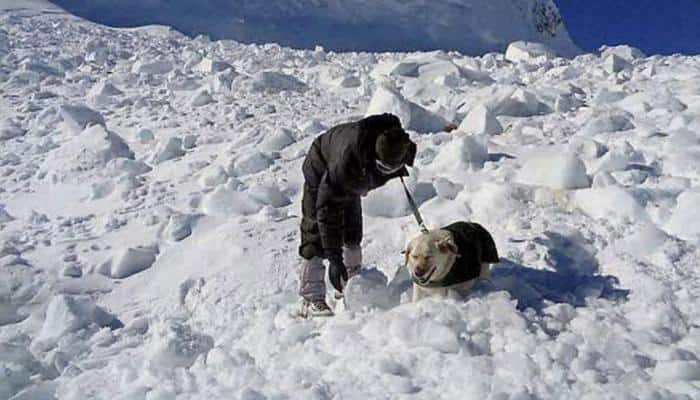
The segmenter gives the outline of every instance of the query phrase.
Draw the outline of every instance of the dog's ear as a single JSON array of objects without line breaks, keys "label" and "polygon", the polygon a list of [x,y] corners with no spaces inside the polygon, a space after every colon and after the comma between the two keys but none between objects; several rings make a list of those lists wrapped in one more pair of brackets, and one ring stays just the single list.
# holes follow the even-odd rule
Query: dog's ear
[{"label": "dog's ear", "polygon": [[410,254],[411,250],[410,246],[408,246],[401,252],[404,256],[405,260],[405,264],[408,264]]},{"label": "dog's ear", "polygon": [[437,246],[440,252],[443,253],[447,253],[449,252],[458,255],[458,250],[454,243],[450,241],[445,240],[438,243]]}]

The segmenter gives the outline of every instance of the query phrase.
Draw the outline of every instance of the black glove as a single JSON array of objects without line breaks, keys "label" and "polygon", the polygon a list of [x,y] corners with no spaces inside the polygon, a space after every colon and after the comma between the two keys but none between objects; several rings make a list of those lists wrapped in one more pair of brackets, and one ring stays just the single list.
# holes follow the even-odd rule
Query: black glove
[{"label": "black glove", "polygon": [[339,292],[343,293],[343,288],[348,279],[348,275],[346,267],[342,260],[342,256],[335,255],[329,258],[329,279],[334,288]]}]

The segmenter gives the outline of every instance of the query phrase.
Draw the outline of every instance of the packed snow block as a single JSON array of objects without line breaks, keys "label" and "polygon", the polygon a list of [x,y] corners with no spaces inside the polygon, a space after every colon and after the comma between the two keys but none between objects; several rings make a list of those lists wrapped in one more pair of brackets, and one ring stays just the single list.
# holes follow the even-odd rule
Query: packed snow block
[{"label": "packed snow block", "polygon": [[251,86],[251,90],[260,92],[265,91],[270,91],[274,92],[281,91],[303,91],[307,89],[308,86],[295,77],[275,71],[261,71],[252,76]]},{"label": "packed snow block", "polygon": [[110,261],[110,268],[109,275],[113,278],[121,279],[126,278],[137,273],[145,270],[151,267],[156,260],[158,252],[157,248],[148,247],[124,248],[114,257]]},{"label": "packed snow block", "polygon": [[65,104],[59,107],[59,112],[64,122],[73,133],[80,133],[87,127],[93,125],[106,125],[105,121],[103,117],[99,112],[95,111],[84,105],[80,104]]},{"label": "packed snow block", "polygon": [[263,139],[260,144],[260,148],[264,151],[271,152],[280,151],[292,144],[296,141],[292,131],[288,129],[284,128],[276,128],[270,133],[266,135]]},{"label": "packed snow block", "polygon": [[9,214],[5,208],[5,205],[1,204],[0,205],[0,224],[8,223],[9,222],[14,220],[15,218]]},{"label": "packed snow block", "polygon": [[272,160],[263,154],[255,150],[246,153],[236,158],[232,161],[228,171],[229,176],[242,176],[257,173],[265,170],[272,165]]},{"label": "packed snow block", "polygon": [[214,165],[203,170],[200,176],[199,181],[200,185],[204,188],[209,188],[217,186],[225,183],[228,179],[228,175],[224,169],[224,168],[218,165]]},{"label": "packed snow block", "polygon": [[492,112],[483,105],[479,104],[470,110],[469,112],[459,125],[458,131],[477,135],[496,135],[503,132],[503,128]]},{"label": "packed snow block", "polygon": [[135,74],[152,75],[163,75],[168,73],[173,70],[173,66],[171,62],[163,60],[150,61],[138,60],[132,65],[131,72]]},{"label": "packed snow block", "polygon": [[356,311],[368,308],[374,308],[387,309],[396,305],[395,299],[392,299],[389,292],[387,276],[375,268],[370,269],[362,269],[358,275],[352,277],[346,284],[344,288],[344,301],[346,309]]},{"label": "packed snow block", "polygon": [[190,214],[181,214],[177,213],[170,216],[164,231],[165,236],[174,241],[180,241],[190,236],[192,232],[192,226],[195,220],[195,216]]},{"label": "packed snow block", "polygon": [[233,87],[233,83],[234,79],[238,74],[231,69],[226,70],[215,74],[208,80],[208,88],[211,93],[220,93],[226,95],[230,95]]},{"label": "packed snow block", "polygon": [[153,164],[157,164],[180,157],[184,156],[186,153],[183,147],[182,143],[182,139],[175,137],[171,137],[164,141],[159,143],[155,150],[151,161]]},{"label": "packed snow block", "polygon": [[218,73],[227,70],[235,70],[231,64],[224,62],[205,57],[196,65],[190,69],[194,72],[206,74]]},{"label": "packed snow block", "polygon": [[298,124],[298,130],[302,133],[308,135],[314,135],[327,130],[327,126],[322,123],[319,119],[314,118],[309,120],[302,122]]},{"label": "packed snow block", "polygon": [[284,207],[291,204],[291,200],[276,186],[272,185],[262,185],[258,184],[252,186],[247,192],[250,197],[262,204],[277,208]]},{"label": "packed snow block", "polygon": [[436,132],[442,131],[449,124],[446,120],[440,116],[433,113],[420,106],[405,99],[400,93],[385,85],[379,85],[371,99],[365,115],[367,116],[385,113],[390,113],[396,115],[404,128],[416,131],[421,133]]},{"label": "packed snow block", "polygon": [[204,196],[201,203],[202,212],[208,215],[220,217],[228,217],[242,215],[249,215],[257,213],[263,207],[260,203],[245,192],[237,191],[224,185],[220,185],[211,192]]},{"label": "packed snow block", "polygon": [[627,61],[620,57],[615,54],[610,54],[604,58],[603,62],[603,66],[604,70],[610,73],[616,73],[624,70],[631,67],[631,64]]},{"label": "packed snow block", "polygon": [[205,354],[214,347],[214,340],[210,336],[197,333],[192,330],[192,328],[183,321],[174,319],[169,319],[155,323],[148,329],[152,332],[150,340],[146,347],[147,357],[149,364],[149,368],[156,370],[166,370],[178,368],[190,368],[198,356]]},{"label": "packed snow block", "polygon": [[439,81],[447,86],[454,87],[462,86],[466,81],[461,67],[448,60],[436,60],[423,64],[418,67],[418,79],[430,82],[435,82]]},{"label": "packed snow block", "polygon": [[700,362],[696,359],[692,359],[690,360],[678,360],[658,361],[653,370],[652,375],[655,381],[668,383],[682,381],[692,382],[695,381],[700,381]]},{"label": "packed snow block", "polygon": [[611,55],[616,55],[616,56],[625,60],[631,62],[637,59],[644,58],[647,56],[639,49],[628,45],[624,45],[610,46],[604,45],[598,49],[602,58],[606,58]]},{"label": "packed snow block", "polygon": [[514,63],[523,62],[533,64],[537,64],[552,58],[556,58],[556,53],[551,49],[545,45],[540,43],[521,41],[517,41],[508,45],[505,54],[505,59]]},{"label": "packed snow block", "polygon": [[586,188],[590,187],[590,180],[586,172],[586,167],[582,160],[572,154],[550,154],[533,157],[527,160],[516,177],[516,181],[523,184],[544,186],[554,189],[561,189],[568,190]]},{"label": "packed snow block", "polygon": [[700,224],[690,222],[692,221],[700,221],[700,189],[694,188],[683,192],[677,197],[676,206],[671,217],[665,227],[667,231],[682,239],[698,243],[700,243]]},{"label": "packed snow block", "polygon": [[143,144],[145,144],[151,142],[155,139],[155,136],[151,129],[140,129],[135,135],[135,139],[139,142]]},{"label": "packed snow block", "polygon": [[106,164],[105,173],[108,176],[117,178],[120,177],[133,177],[145,174],[151,171],[153,168],[142,161],[125,158],[116,158],[111,160]]},{"label": "packed snow block", "polygon": [[585,189],[579,190],[574,193],[574,199],[579,208],[594,219],[607,219],[616,222],[614,223],[648,221],[648,216],[644,208],[636,197],[630,192],[617,186],[605,186],[607,187]]},{"label": "packed snow block", "polygon": [[195,94],[190,102],[191,106],[196,107],[200,107],[205,106],[214,102],[215,101],[207,89],[202,89]]},{"label": "packed snow block", "polygon": [[[412,211],[404,192],[403,185],[397,180],[393,180],[384,186],[376,190],[371,191],[363,200],[363,209],[365,213],[370,216],[392,218],[397,218],[410,215]],[[409,178],[406,183],[413,196],[415,201],[418,206],[431,199],[436,196],[436,192],[432,183],[426,182],[416,182],[414,178]]]},{"label": "packed snow block", "polygon": [[391,67],[388,73],[388,75],[408,77],[419,77],[419,64],[415,62],[398,62]]},{"label": "packed snow block", "polygon": [[462,189],[463,189],[463,185],[457,184],[447,179],[442,177],[438,177],[433,181],[433,185],[436,191],[437,197],[448,200],[454,200]]},{"label": "packed snow block", "polygon": [[90,298],[77,297],[66,295],[56,295],[51,300],[48,305],[45,318],[39,334],[36,339],[44,347],[50,347],[64,336],[80,330],[92,327],[100,328],[107,327],[111,329],[119,329],[124,325],[114,316],[95,304]]},{"label": "packed snow block", "polygon": [[488,159],[487,138],[482,136],[456,136],[449,142],[442,145],[438,154],[435,158],[431,165],[435,171],[454,172],[468,170],[477,170],[482,168],[484,164]]},{"label": "packed snow block", "polygon": [[595,116],[585,123],[582,129],[586,134],[593,135],[601,133],[625,131],[632,129],[636,126],[632,122],[631,116],[624,112],[619,112],[611,111],[613,112],[608,112]]},{"label": "packed snow block", "polygon": [[118,96],[124,93],[108,80],[101,80],[92,87],[88,93],[87,97],[110,96]]},{"label": "packed snow block", "polygon": [[494,116],[528,117],[547,113],[552,111],[549,107],[538,99],[536,95],[531,92],[521,88],[506,86],[496,90],[492,97],[483,104],[493,112]]},{"label": "packed snow block", "polygon": [[23,136],[26,134],[26,130],[21,127],[17,122],[11,119],[7,118],[0,122],[0,142],[3,141]]}]

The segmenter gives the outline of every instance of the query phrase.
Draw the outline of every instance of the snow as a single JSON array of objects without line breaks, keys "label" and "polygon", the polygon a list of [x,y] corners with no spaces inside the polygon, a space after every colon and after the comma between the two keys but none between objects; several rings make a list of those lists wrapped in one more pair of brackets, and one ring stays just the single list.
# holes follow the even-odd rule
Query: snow
[{"label": "snow", "polygon": [[590,181],[587,174],[585,164],[577,156],[570,154],[546,154],[528,159],[523,165],[517,177],[517,181],[524,184],[546,186],[553,189],[575,189],[586,188],[590,186]]},{"label": "snow", "polygon": [[109,271],[109,276],[113,278],[122,279],[140,272],[151,267],[155,261],[159,250],[156,248],[143,247],[145,248],[127,248],[120,251],[110,260],[108,261]]},{"label": "snow", "polygon": [[545,44],[520,41],[517,41],[509,44],[505,52],[505,59],[512,62],[537,63],[552,58],[556,56],[554,51],[548,48]]},{"label": "snow", "polygon": [[[11,10],[0,17],[8,39],[0,70],[0,123],[11,132],[0,144],[0,398],[699,398],[698,220],[700,60],[693,56],[645,57],[629,47],[603,49],[571,60],[537,52],[537,46],[513,44],[508,58],[501,52],[473,56],[443,50],[431,52],[343,53],[190,38],[163,26],[109,29],[58,11]],[[502,261],[494,266],[490,280],[479,283],[466,299],[456,295],[410,303],[411,283],[393,275],[405,263],[401,251],[418,230],[399,180],[363,196],[363,271],[348,282],[344,304],[328,297],[337,315],[326,319],[301,320],[290,316],[297,305],[300,204],[303,195],[301,165],[312,140],[328,128],[386,107],[399,115],[419,149],[406,181],[431,229],[460,220],[480,222],[494,235]],[[426,10],[453,12],[458,17],[462,47],[482,44],[468,29],[492,12],[472,9],[473,21],[451,3],[433,2]],[[492,2],[500,27],[522,24],[501,0]],[[502,43],[508,29],[492,30],[489,50],[503,51],[510,41],[537,39],[524,34]],[[358,19],[383,12],[388,1],[357,9]],[[205,89],[215,102],[193,108],[192,100]],[[418,31],[435,28],[437,40],[445,27],[428,21],[412,25]],[[606,64],[613,54],[629,64],[617,73]],[[401,11],[415,11],[419,2],[404,2]],[[415,13],[397,14],[403,22],[416,20]],[[544,44],[552,51],[566,56],[547,39]],[[339,2],[328,2],[328,12],[336,13]],[[268,2],[266,10],[276,10],[281,2]],[[446,133],[445,125],[463,125]]]}]

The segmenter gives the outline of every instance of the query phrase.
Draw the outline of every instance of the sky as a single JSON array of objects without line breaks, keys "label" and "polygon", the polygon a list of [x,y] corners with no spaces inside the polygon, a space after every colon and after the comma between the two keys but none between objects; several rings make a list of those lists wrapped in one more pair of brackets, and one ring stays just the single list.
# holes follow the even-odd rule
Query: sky
[{"label": "sky", "polygon": [[700,0],[555,0],[571,37],[578,46],[588,51],[592,51],[604,44],[629,44],[639,48],[649,55],[681,53],[688,54],[700,54]]},{"label": "sky", "polygon": [[[649,55],[681,53],[688,54],[700,54],[700,0],[554,0],[561,12],[566,25],[574,42],[586,51],[594,51],[604,44],[629,44],[639,48]],[[157,10],[158,0],[143,0],[139,2],[143,9],[136,15],[133,11],[133,0],[90,0],[93,9],[103,13],[107,10],[108,16],[81,15],[101,22],[121,26],[137,23],[164,23],[163,16],[156,13],[152,16],[142,15],[143,10]],[[76,11],[87,0],[52,0],[53,3],[66,7],[70,11]],[[226,0],[205,0],[213,3]]]}]

